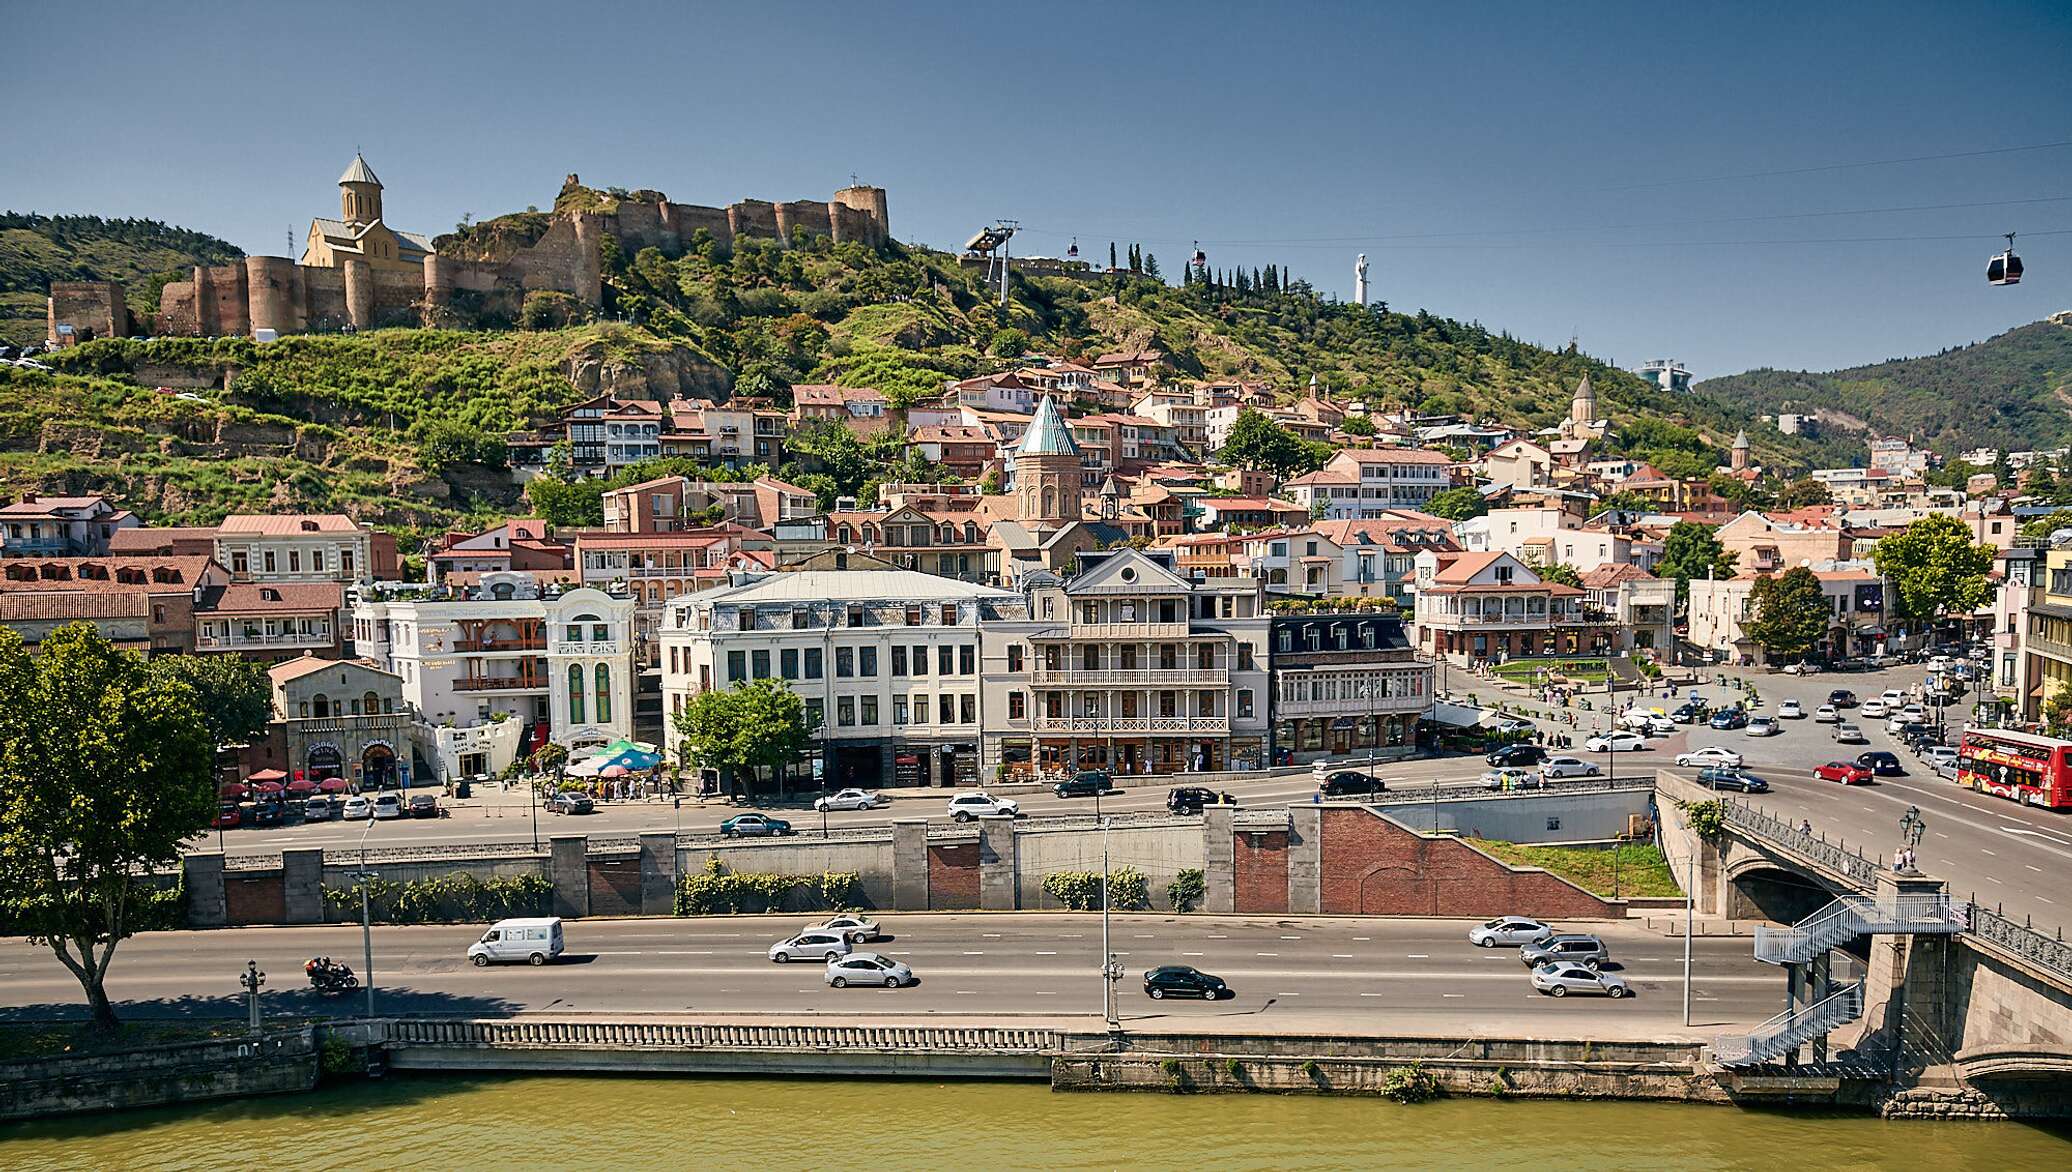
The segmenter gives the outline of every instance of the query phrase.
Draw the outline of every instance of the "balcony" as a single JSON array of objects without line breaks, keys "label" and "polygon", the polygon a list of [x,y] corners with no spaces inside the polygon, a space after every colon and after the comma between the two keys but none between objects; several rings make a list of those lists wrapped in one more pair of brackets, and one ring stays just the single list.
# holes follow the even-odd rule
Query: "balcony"
[{"label": "balcony", "polygon": [[455,639],[452,649],[457,653],[537,652],[547,649],[543,634],[524,637],[496,637],[476,639]]},{"label": "balcony", "polygon": [[1147,686],[1175,687],[1224,686],[1228,684],[1229,672],[1227,667],[1201,668],[1178,668],[1090,669],[1068,666],[1052,668],[1037,664],[1032,673],[1034,683],[1074,687],[1114,687]]},{"label": "balcony", "polygon": [[1204,716],[1050,716],[1039,714],[1034,719],[1035,731],[1039,733],[1068,733],[1103,736],[1123,734],[1204,735],[1228,735],[1229,719],[1226,715]]},{"label": "balcony", "polygon": [[549,687],[546,677],[542,675],[521,675],[508,677],[465,677],[455,680],[452,685],[455,691],[468,692],[543,691]]},{"label": "balcony", "polygon": [[1070,638],[1084,640],[1136,642],[1149,640],[1184,639],[1190,634],[1189,623],[1183,620],[1175,622],[1130,622],[1084,623],[1075,621],[1069,624]]},{"label": "balcony", "polygon": [[552,645],[551,654],[555,656],[617,656],[624,653],[624,645],[617,640],[591,641],[557,641]]},{"label": "balcony", "polygon": [[318,648],[330,646],[335,642],[335,638],[329,631],[313,633],[289,632],[270,634],[255,632],[242,632],[225,635],[204,635],[196,637],[196,645],[199,650],[231,651],[252,648]]},{"label": "balcony", "polygon": [[1322,716],[1353,718],[1414,714],[1420,714],[1430,707],[1433,699],[1429,695],[1410,697],[1376,697],[1372,699],[1301,700],[1297,701],[1277,700],[1274,711],[1278,717],[1297,717]]}]

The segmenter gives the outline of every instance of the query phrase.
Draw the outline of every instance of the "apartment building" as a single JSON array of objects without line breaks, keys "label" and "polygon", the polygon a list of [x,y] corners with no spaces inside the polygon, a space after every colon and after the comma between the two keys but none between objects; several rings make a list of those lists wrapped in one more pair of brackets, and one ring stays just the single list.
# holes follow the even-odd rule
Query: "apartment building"
[{"label": "apartment building", "polygon": [[0,507],[0,557],[106,557],[111,551],[111,541],[117,532],[142,525],[134,513],[111,505],[102,495],[91,494],[75,496],[37,496]]},{"label": "apartment building", "polygon": [[0,624],[15,630],[32,649],[55,629],[76,621],[90,622],[112,643],[150,654],[188,653],[195,650],[194,606],[200,593],[229,583],[229,574],[209,557],[112,556],[104,558],[19,558],[0,563]]},{"label": "apartment building", "polygon": [[262,753],[291,777],[319,782],[340,777],[362,790],[410,786],[413,772],[409,719],[398,676],[359,660],[339,660],[311,654],[293,658],[268,668],[275,718]]},{"label": "apartment building", "polygon": [[1494,552],[1448,554],[1426,551],[1416,555],[1415,624],[1418,649],[1429,655],[1443,655],[1458,661],[1493,660],[1533,656],[1607,654],[1617,650],[1618,625],[1610,615],[1586,604],[1584,590],[1540,578],[1528,565],[1510,553]]},{"label": "apartment building", "polygon": [[270,665],[307,654],[336,659],[344,653],[343,587],[337,582],[266,583],[262,582],[229,582],[196,590],[193,607],[195,652],[203,654],[226,654]]},{"label": "apartment building", "polygon": [[830,787],[904,785],[965,786],[979,783],[983,716],[979,657],[982,625],[1024,616],[1027,603],[1016,593],[902,569],[820,570],[738,576],[734,584],[671,600],[663,633],[662,695],[666,714],[664,740],[673,758],[681,753],[682,737],[673,718],[703,692],[761,680],[779,680],[801,696],[821,754],[820,774]]},{"label": "apartment building", "polygon": [[503,571],[547,571],[569,569],[573,552],[568,544],[550,537],[548,523],[539,519],[513,519],[478,533],[447,533],[439,548],[426,557],[430,580],[438,581],[453,573],[476,574]]},{"label": "apartment building", "polygon": [[1435,495],[1451,487],[1451,459],[1441,452],[1410,448],[1342,449],[1321,470],[1291,479],[1285,486],[1291,499],[1311,515],[1321,519],[1376,518],[1392,510],[1423,508]]},{"label": "apartment building", "polygon": [[[1861,563],[1824,563],[1811,567],[1826,597],[1831,616],[1828,634],[1812,654],[1814,658],[1862,657],[1882,648],[1887,635],[1885,606],[1886,584],[1876,571]],[[1746,572],[1725,580],[1691,579],[1688,588],[1687,616],[1689,642],[1712,653],[1720,661],[1741,664],[1767,663],[1764,653],[1747,634],[1743,625],[1750,616],[1753,589],[1758,579],[1770,575]]]},{"label": "apartment building", "polygon": [[1580,575],[1580,584],[1585,593],[1585,606],[1613,616],[1616,649],[1621,652],[1670,652],[1674,645],[1676,586],[1674,579],[1660,579],[1630,563],[1606,563]]},{"label": "apartment building", "polygon": [[1432,706],[1434,665],[1416,656],[1400,617],[1368,611],[1274,615],[1271,620],[1272,717],[1276,758],[1303,761],[1371,754],[1381,759],[1396,759],[1416,751],[1420,721]]},{"label": "apartment building", "polygon": [[662,455],[690,457],[709,467],[743,468],[753,463],[772,468],[784,463],[791,422],[788,413],[748,400],[738,400],[726,406],[679,400],[668,403],[669,420],[659,439]]},{"label": "apartment building", "polygon": [[[237,581],[354,583],[373,581],[377,570],[374,534],[344,514],[284,515],[236,515],[227,516],[214,532],[215,558]],[[392,536],[381,535],[392,560],[394,545]]]},{"label": "apartment building", "polygon": [[1450,522],[1440,517],[1411,510],[1388,512],[1371,519],[1350,519],[1316,522],[1315,531],[1337,545],[1341,553],[1337,593],[1350,596],[1393,598],[1402,609],[1412,607],[1415,583],[1415,556],[1421,552],[1455,553],[1461,550]]}]

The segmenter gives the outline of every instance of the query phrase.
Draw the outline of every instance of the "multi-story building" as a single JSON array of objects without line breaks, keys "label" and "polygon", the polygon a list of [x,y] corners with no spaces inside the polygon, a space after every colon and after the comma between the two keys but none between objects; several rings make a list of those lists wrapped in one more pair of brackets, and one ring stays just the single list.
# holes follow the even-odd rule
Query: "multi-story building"
[{"label": "multi-story building", "polygon": [[579,476],[608,476],[626,466],[661,455],[662,405],[654,401],[625,398],[606,393],[566,408],[561,414],[571,469]]},{"label": "multi-story building", "polygon": [[693,457],[707,466],[739,468],[754,464],[775,468],[786,460],[785,442],[790,434],[790,415],[767,405],[758,406],[744,400],[723,406],[677,400],[668,404],[669,422],[660,437],[661,454]]},{"label": "multi-story building", "polygon": [[982,624],[1022,617],[1027,604],[1019,594],[902,569],[877,570],[816,570],[740,576],[737,583],[670,600],[661,640],[664,650],[662,689],[666,713],[664,740],[672,756],[681,756],[682,738],[674,718],[702,692],[762,680],[778,680],[801,696],[822,755],[822,775],[828,785],[968,785],[978,781],[982,717],[979,655]]},{"label": "multi-story building", "polygon": [[502,571],[550,571],[571,569],[573,551],[567,542],[554,540],[545,521],[538,519],[513,519],[478,533],[455,532],[445,535],[439,548],[427,556],[429,576],[435,582],[452,573],[484,573]]},{"label": "multi-story building", "polygon": [[1387,759],[1408,755],[1417,748],[1420,720],[1432,706],[1434,665],[1414,653],[1400,617],[1368,611],[1274,615],[1271,624],[1272,713],[1276,754],[1297,761],[1364,753]]},{"label": "multi-story building", "polygon": [[1267,627],[1264,592],[1255,579],[1234,577],[1190,579],[1176,571],[1172,551],[1122,548],[1080,553],[1078,572],[1068,582],[1046,573],[1028,577],[1029,612],[1025,620],[988,623],[985,630],[985,760],[989,770],[1100,768],[1130,774],[1261,768],[1266,763],[1269,726]]},{"label": "multi-story building", "polygon": [[269,740],[277,740],[278,766],[295,778],[318,781],[342,777],[361,789],[408,787],[414,774],[408,714],[398,676],[364,661],[302,655],[268,668],[275,718]]},{"label": "multi-story building", "polygon": [[1667,652],[1673,649],[1676,591],[1675,580],[1658,578],[1630,563],[1607,563],[1580,575],[1580,583],[1585,592],[1585,605],[1614,617],[1617,651]]},{"label": "multi-story building", "polygon": [[[1830,609],[1829,632],[1812,654],[1822,658],[1842,658],[1866,655],[1883,647],[1886,638],[1885,581],[1875,570],[1862,563],[1829,563],[1809,567],[1818,579]],[[1730,579],[1691,579],[1688,586],[1688,640],[1696,647],[1707,650],[1722,661],[1743,664],[1767,662],[1763,651],[1747,634],[1743,625],[1750,616],[1753,590],[1758,579],[1769,575],[1745,572]]]},{"label": "multi-story building", "polygon": [[196,653],[233,655],[257,662],[270,664],[307,655],[336,658],[343,654],[342,586],[335,582],[304,582],[288,583],[234,582],[197,589],[194,602],[194,646]]},{"label": "multi-story building", "polygon": [[1131,407],[1131,414],[1153,420],[1169,429],[1178,445],[1190,453],[1200,453],[1208,449],[1210,404],[1203,398],[1199,398],[1190,390],[1157,390],[1138,397]]},{"label": "multi-story building", "polygon": [[1570,511],[1555,506],[1494,509],[1483,516],[1456,525],[1463,546],[1470,552],[1506,552],[1537,568],[1561,563],[1585,574],[1602,566],[1629,564],[1649,571],[1660,558],[1661,545],[1623,528],[1579,523]]},{"label": "multi-story building", "polygon": [[1260,581],[1269,595],[1288,595],[1313,598],[1331,597],[1347,593],[1342,575],[1345,552],[1337,543],[1313,528],[1270,530],[1243,535],[1236,570]]},{"label": "multi-story building", "polygon": [[1401,608],[1410,608],[1414,595],[1416,554],[1429,550],[1440,553],[1458,553],[1461,548],[1447,519],[1411,510],[1400,510],[1371,519],[1352,519],[1316,522],[1314,529],[1340,547],[1342,562],[1338,573],[1339,593],[1352,596],[1393,598]]},{"label": "multi-story building", "polygon": [[2012,702],[2018,712],[2028,703],[2033,687],[2031,678],[2032,658],[2024,652],[2031,607],[2042,601],[2042,588],[2047,580],[2046,568],[2049,550],[2021,547],[2002,551],[1996,560],[2001,582],[1990,603],[1989,631],[1993,657],[1989,666],[1992,693]]},{"label": "multi-story building", "polygon": [[0,563],[0,624],[15,630],[32,648],[55,629],[75,621],[91,622],[110,642],[153,655],[195,651],[195,601],[198,595],[229,583],[229,574],[209,557],[113,556],[87,559],[19,558]]},{"label": "multi-story building", "polygon": [[1451,459],[1443,452],[1410,448],[1342,449],[1319,471],[1291,479],[1286,486],[1292,500],[1313,516],[1328,519],[1379,517],[1392,510],[1422,509],[1432,497],[1451,487]]},{"label": "multi-story building", "polygon": [[116,532],[142,525],[132,512],[114,507],[102,496],[94,494],[58,497],[37,496],[0,507],[0,557],[105,557],[111,552],[110,543]]},{"label": "multi-story building", "polygon": [[1419,650],[1457,660],[1496,660],[1532,656],[1608,654],[1616,650],[1617,624],[1610,615],[1586,604],[1584,590],[1543,579],[1514,555],[1498,552],[1447,554],[1426,551],[1416,556],[1415,625]]},{"label": "multi-story building", "polygon": [[799,384],[792,387],[793,413],[798,420],[843,421],[884,416],[891,403],[884,394],[872,388],[843,386],[828,384]]},{"label": "multi-story building", "polygon": [[419,743],[441,774],[495,772],[515,758],[521,746],[553,741],[573,749],[599,746],[630,735],[632,728],[632,598],[589,588],[565,589],[520,572],[484,574],[472,588],[460,589],[382,582],[357,587],[351,592],[354,645],[358,654],[401,677],[404,697],[416,719]]},{"label": "multi-story building", "polygon": [[[280,583],[307,582],[372,582],[379,569],[374,534],[344,514],[280,515],[237,515],[227,516],[215,531],[215,558],[238,581]],[[393,538],[382,534],[384,544],[393,552]]]}]

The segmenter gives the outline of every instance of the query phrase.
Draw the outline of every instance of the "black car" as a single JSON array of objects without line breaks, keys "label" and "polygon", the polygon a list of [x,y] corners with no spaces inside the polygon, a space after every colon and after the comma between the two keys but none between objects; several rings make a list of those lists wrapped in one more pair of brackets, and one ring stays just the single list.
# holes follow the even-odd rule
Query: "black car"
[{"label": "black car", "polygon": [[1226,805],[1234,807],[1239,803],[1231,793],[1214,791],[1204,787],[1178,787],[1169,791],[1167,805],[1170,812],[1183,815],[1199,814],[1208,805]]},{"label": "black car", "polygon": [[251,804],[249,824],[259,826],[281,824],[285,816],[285,804],[277,799],[264,799]]},{"label": "black car", "polygon": [[437,818],[440,812],[436,796],[428,793],[412,795],[406,806],[406,815],[412,818]]},{"label": "black car", "polygon": [[551,813],[578,815],[593,813],[595,808],[592,799],[586,795],[572,791],[565,791],[548,798],[544,805],[545,809]]},{"label": "black car", "polygon": [[1495,767],[1530,767],[1543,764],[1549,755],[1544,747],[1533,744],[1520,743],[1501,747],[1487,754],[1485,760],[1488,765]]},{"label": "black car", "polygon": [[1700,770],[1697,779],[1700,785],[1713,790],[1731,790],[1747,793],[1766,793],[1770,788],[1762,778],[1732,767],[1712,766]]},{"label": "black car", "polygon": [[1053,786],[1056,797],[1088,796],[1112,793],[1115,787],[1109,774],[1099,770],[1083,770]]},{"label": "black car", "polygon": [[1319,791],[1325,796],[1340,796],[1360,794],[1371,794],[1385,792],[1385,785],[1381,780],[1364,773],[1352,771],[1340,771],[1329,774],[1319,785]]},{"label": "black car", "polygon": [[1736,706],[1719,711],[1710,718],[1709,727],[1715,730],[1733,730],[1745,728],[1749,722],[1746,711]]},{"label": "black car", "polygon": [[1858,699],[1852,691],[1845,689],[1835,689],[1828,695],[1827,702],[1838,709],[1852,708],[1858,706]]},{"label": "black car", "polygon": [[1888,751],[1867,751],[1858,755],[1854,763],[1878,776],[1903,776],[1905,771],[1896,755]]},{"label": "black car", "polygon": [[1234,993],[1222,979],[1185,965],[1168,965],[1148,970],[1143,978],[1146,995],[1155,1000],[1167,997],[1195,997],[1205,1000],[1218,1000],[1233,997]]}]

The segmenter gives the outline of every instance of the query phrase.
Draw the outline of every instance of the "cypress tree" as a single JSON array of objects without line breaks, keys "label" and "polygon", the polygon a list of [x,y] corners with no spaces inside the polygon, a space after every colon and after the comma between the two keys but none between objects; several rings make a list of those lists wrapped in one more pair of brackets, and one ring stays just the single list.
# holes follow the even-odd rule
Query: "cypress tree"
[{"label": "cypress tree", "polygon": [[1108,249],[1109,263],[1109,268],[1112,270],[1117,267],[1117,247],[1115,242],[1111,241]]}]

